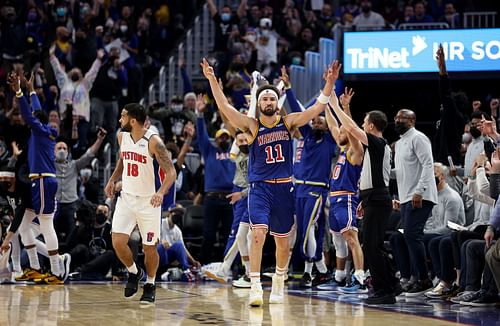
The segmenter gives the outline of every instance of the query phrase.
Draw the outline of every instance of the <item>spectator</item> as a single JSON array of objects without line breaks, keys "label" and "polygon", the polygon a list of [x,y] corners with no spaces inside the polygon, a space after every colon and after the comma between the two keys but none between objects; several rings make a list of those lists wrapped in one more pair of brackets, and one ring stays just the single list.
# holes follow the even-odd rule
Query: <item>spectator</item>
[{"label": "spectator", "polygon": [[79,142],[78,146],[79,152],[84,152],[87,147],[87,136],[89,128],[90,114],[90,105],[89,92],[92,88],[95,79],[101,65],[101,61],[104,55],[104,50],[98,50],[97,57],[89,71],[83,77],[81,69],[73,68],[67,74],[63,69],[58,59],[55,55],[55,45],[50,48],[50,62],[55,74],[58,86],[61,90],[61,94],[59,100],[59,111],[63,116],[70,113],[66,112],[68,108],[72,110],[72,115],[79,118],[78,127],[78,136]]},{"label": "spectator", "polygon": [[383,17],[379,13],[372,11],[372,4],[370,0],[362,0],[360,3],[361,13],[353,19],[353,24],[358,31],[367,30],[378,30],[382,29],[385,25],[385,21]]},{"label": "spectator", "polygon": [[171,99],[171,104],[169,109],[163,108],[155,109],[151,114],[152,117],[161,121],[163,125],[163,127],[165,134],[165,139],[167,142],[172,141],[177,142],[178,138],[183,134],[184,127],[189,120],[194,124],[196,121],[196,116],[194,111],[187,109],[183,107],[183,100],[178,96],[174,95]]},{"label": "spectator", "polygon": [[462,26],[460,18],[460,15],[456,10],[453,2],[447,2],[445,6],[444,14],[440,19],[441,22],[444,22],[448,24],[450,28],[461,28]]},{"label": "spectator", "polygon": [[360,13],[360,8],[358,5],[358,1],[356,0],[345,0],[343,5],[338,7],[335,13],[335,17],[337,22],[341,21],[344,14],[348,13],[353,17],[357,17]]},{"label": "spectator", "polygon": [[271,66],[278,62],[277,43],[279,36],[272,28],[272,20],[268,18],[262,18],[259,24],[259,28],[257,32],[258,37],[257,38],[256,48],[257,50],[257,65],[256,69],[260,71],[262,75],[269,76]]},{"label": "spectator", "polygon": [[95,176],[94,177],[92,167],[93,166],[89,165],[80,170],[78,182],[78,192],[80,200],[84,199],[96,204],[98,203],[100,195],[101,189],[100,183],[99,179]]},{"label": "spectator", "polygon": [[246,103],[245,95],[246,96],[250,94],[250,87],[251,77],[245,67],[245,64],[241,56],[242,55],[235,55],[229,69],[226,74],[226,78],[227,82],[225,86],[226,93],[227,91],[232,99],[234,106],[239,109],[245,107]]},{"label": "spectator", "polygon": [[[196,124],[198,141],[201,153],[205,163],[205,179],[204,187],[205,191],[204,210],[203,242],[202,247],[202,259],[204,264],[213,261],[214,251],[214,245],[216,241],[217,228],[220,222],[222,226],[219,238],[223,240],[222,248],[224,248],[230,231],[233,216],[232,212],[232,208],[226,196],[230,194],[233,186],[232,181],[235,171],[235,165],[230,159],[230,135],[228,131],[224,129],[220,129],[215,136],[215,145],[211,145],[208,135],[204,119],[204,113],[206,106],[202,96],[199,95],[197,101],[197,111],[198,115]],[[218,256],[215,261],[221,261],[223,257]]]},{"label": "spectator", "polygon": [[410,19],[409,23],[430,23],[434,21],[434,19],[430,16],[426,14],[426,10],[424,2],[420,1],[416,1],[414,5],[415,16],[411,19]]},{"label": "spectator", "polygon": [[25,51],[26,29],[24,25],[18,18],[15,7],[11,5],[2,8],[1,27],[0,29],[1,33],[0,39],[2,46],[2,58],[4,62],[4,67],[10,70],[14,62],[18,62],[22,60]]},{"label": "spectator", "polygon": [[56,58],[57,58],[61,65],[68,69],[72,67],[73,63],[73,56],[72,45],[70,41],[71,39],[71,34],[69,29],[63,26],[59,26],[56,30],[56,39],[54,45],[54,49],[50,51],[50,55],[54,54]]},{"label": "spectator", "polygon": [[330,32],[333,27],[335,20],[334,22],[333,12],[331,4],[325,3],[317,19],[317,23],[320,37],[328,37]]},{"label": "spectator", "polygon": [[414,7],[412,5],[408,4],[404,7],[403,17],[399,22],[399,24],[405,23],[409,23],[414,17],[415,15]]},{"label": "spectator", "polygon": [[300,34],[300,38],[297,39],[296,42],[292,48],[293,51],[297,51],[301,53],[305,53],[307,51],[317,51],[318,49],[318,43],[316,42],[314,38],[312,29],[307,26],[302,29],[302,30]]}]

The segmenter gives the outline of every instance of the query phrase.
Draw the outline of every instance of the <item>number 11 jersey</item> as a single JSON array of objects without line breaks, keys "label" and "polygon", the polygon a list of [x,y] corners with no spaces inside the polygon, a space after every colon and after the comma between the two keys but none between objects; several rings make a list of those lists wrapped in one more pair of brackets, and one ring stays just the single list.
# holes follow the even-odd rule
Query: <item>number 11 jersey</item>
[{"label": "number 11 jersey", "polygon": [[248,178],[250,183],[258,181],[287,178],[291,177],[293,172],[293,157],[292,138],[289,130],[284,121],[283,116],[278,116],[276,122],[270,126],[264,124],[258,119],[258,130],[256,136],[250,145]]},{"label": "number 11 jersey", "polygon": [[163,174],[156,161],[151,155],[149,151],[149,140],[155,134],[149,130],[135,143],[130,132],[122,132],[122,136],[120,150],[120,156],[123,162],[122,183],[122,191],[131,195],[140,197],[151,196],[156,193],[163,180]]}]

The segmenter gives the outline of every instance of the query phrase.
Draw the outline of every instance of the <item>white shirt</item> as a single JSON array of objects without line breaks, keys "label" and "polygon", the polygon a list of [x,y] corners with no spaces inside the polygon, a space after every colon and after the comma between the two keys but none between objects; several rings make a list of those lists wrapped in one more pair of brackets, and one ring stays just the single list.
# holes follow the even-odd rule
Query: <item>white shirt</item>
[{"label": "white shirt", "polygon": [[182,233],[180,229],[177,225],[175,225],[171,228],[170,229],[168,223],[167,219],[162,219],[161,231],[161,235],[160,237],[161,241],[165,241],[165,240],[171,245],[176,242],[181,241],[179,242],[183,243],[183,238]]},{"label": "white shirt", "polygon": [[160,174],[154,164],[154,160],[149,151],[149,139],[153,135],[152,131],[148,130],[141,139],[134,143],[134,140],[129,132],[122,132],[120,151],[121,158],[123,162],[122,183],[122,191],[128,194],[141,197],[151,196],[156,193],[157,185],[160,181]]},{"label": "white shirt", "polygon": [[437,191],[434,175],[434,169],[431,144],[429,139],[422,133],[414,128],[411,128],[402,135],[400,139],[396,142],[395,155],[395,173],[397,181],[399,199],[402,204],[411,201],[414,194],[418,194],[422,195],[423,199],[438,204]]},{"label": "white shirt", "polygon": [[383,17],[379,14],[375,12],[371,11],[367,17],[364,13],[361,13],[357,16],[355,17],[352,24],[358,28],[369,27],[367,28],[375,27],[379,27],[381,28],[385,26],[385,21]]},{"label": "white shirt", "polygon": [[464,175],[465,177],[469,177],[471,173],[471,170],[475,160],[480,153],[484,151],[484,140],[482,136],[479,137],[472,140],[472,141],[467,148],[466,155],[465,153],[464,168]]}]

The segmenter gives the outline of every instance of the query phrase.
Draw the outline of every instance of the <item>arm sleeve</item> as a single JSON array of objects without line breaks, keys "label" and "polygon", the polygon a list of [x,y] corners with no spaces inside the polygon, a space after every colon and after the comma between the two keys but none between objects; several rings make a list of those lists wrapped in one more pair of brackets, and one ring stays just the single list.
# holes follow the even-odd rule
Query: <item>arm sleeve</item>
[{"label": "arm sleeve", "polygon": [[180,71],[183,82],[183,86],[184,94],[189,93],[187,92],[192,92],[193,90],[192,86],[191,81],[188,75],[185,67],[181,67],[183,68],[180,68]]},{"label": "arm sleeve", "polygon": [[49,129],[44,127],[38,119],[33,116],[32,111],[27,100],[25,96],[20,96],[22,97],[18,97],[20,109],[21,114],[26,123],[32,128],[33,132],[35,132],[43,134],[50,134]]},{"label": "arm sleeve", "polygon": [[203,116],[197,118],[196,124],[197,132],[198,143],[200,150],[201,153],[205,158],[208,154],[211,146],[208,134]]},{"label": "arm sleeve", "polygon": [[17,205],[14,215],[14,217],[9,227],[9,231],[15,233],[17,232],[22,221],[24,214],[25,209],[24,205],[19,205],[18,207]]}]

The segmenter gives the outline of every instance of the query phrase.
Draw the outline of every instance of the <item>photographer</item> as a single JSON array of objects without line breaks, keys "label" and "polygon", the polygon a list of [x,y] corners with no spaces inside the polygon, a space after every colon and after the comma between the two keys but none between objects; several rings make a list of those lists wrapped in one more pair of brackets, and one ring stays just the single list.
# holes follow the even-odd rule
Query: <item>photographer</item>
[{"label": "photographer", "polygon": [[80,170],[90,164],[92,160],[96,155],[106,136],[107,132],[101,128],[98,133],[96,142],[89,148],[83,156],[76,160],[72,160],[69,156],[69,150],[68,145],[64,142],[58,142],[55,147],[56,167],[56,174],[58,185],[58,189],[56,195],[58,206],[54,221],[54,226],[60,242],[65,240],[67,235],[71,232],[75,225],[74,216],[78,202],[77,183]]}]

